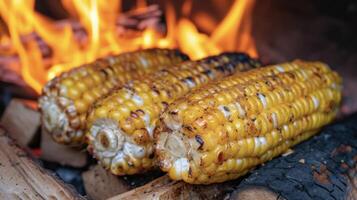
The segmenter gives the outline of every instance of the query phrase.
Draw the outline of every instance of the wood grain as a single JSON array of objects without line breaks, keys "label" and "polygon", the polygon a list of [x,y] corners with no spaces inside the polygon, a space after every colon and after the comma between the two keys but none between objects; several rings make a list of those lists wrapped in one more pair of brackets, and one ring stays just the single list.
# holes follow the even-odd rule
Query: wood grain
[{"label": "wood grain", "polygon": [[192,185],[185,183],[181,181],[172,181],[169,177],[165,175],[147,184],[124,193],[113,197],[107,200],[129,200],[152,199],[168,200],[175,199],[197,199],[214,200],[223,199],[229,195],[235,189],[234,187],[239,183],[236,181],[229,181],[224,183],[207,185]]},{"label": "wood grain", "polygon": [[23,146],[27,146],[31,142],[40,126],[40,114],[28,104],[35,104],[35,102],[31,102],[18,99],[13,99],[7,107],[1,119],[0,124],[10,133],[12,138],[16,140],[19,145]]},{"label": "wood grain", "polygon": [[61,199],[65,200],[70,199],[84,199],[77,194],[70,188],[54,176],[50,174],[42,168],[29,157],[28,154],[18,147],[13,140],[8,137],[3,129],[0,129],[0,199]]},{"label": "wood grain", "polygon": [[99,165],[96,165],[92,167],[87,171],[82,174],[82,177],[87,195],[93,200],[99,200],[106,199],[111,197],[125,192],[129,190],[130,190],[130,185],[125,182],[122,178],[114,175],[109,172]]},{"label": "wood grain", "polygon": [[62,165],[65,165],[73,167],[84,167],[87,163],[87,153],[85,149],[79,148],[75,148],[57,143],[52,139],[50,135],[46,130],[46,129],[42,127],[41,138],[41,145],[42,153],[40,157],[42,159],[47,161],[56,162]]}]

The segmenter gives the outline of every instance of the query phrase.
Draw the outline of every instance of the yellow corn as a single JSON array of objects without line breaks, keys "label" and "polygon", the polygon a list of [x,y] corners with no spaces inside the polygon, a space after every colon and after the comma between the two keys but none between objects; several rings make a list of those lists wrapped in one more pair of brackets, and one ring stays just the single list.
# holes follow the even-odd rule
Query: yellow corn
[{"label": "yellow corn", "polygon": [[153,166],[153,132],[160,115],[163,110],[175,99],[185,94],[195,88],[211,80],[218,79],[238,71],[244,71],[260,65],[254,60],[249,58],[247,55],[238,53],[225,53],[220,55],[210,57],[197,61],[187,61],[170,68],[158,71],[151,74],[141,81],[136,80],[128,83],[122,88],[113,92],[107,97],[98,101],[88,115],[88,126],[87,130],[89,149],[105,168],[110,169],[111,172],[118,175],[139,173],[149,169]]},{"label": "yellow corn", "polygon": [[226,181],[239,177],[257,165],[269,160],[281,154],[290,147],[310,137],[335,117],[341,98],[341,87],[342,81],[338,74],[331,70],[325,64],[318,62],[296,61],[289,63],[250,70],[209,84],[182,97],[171,104],[162,115],[154,135],[156,144],[155,151],[160,168],[167,173],[173,180],[181,180],[194,184],[207,184]]},{"label": "yellow corn", "polygon": [[107,57],[71,70],[48,82],[44,88],[43,93],[39,100],[39,105],[42,112],[42,122],[55,141],[59,143],[71,145],[79,145],[83,143],[86,114],[90,106],[99,98],[107,94],[112,89],[119,86],[128,81],[134,79],[138,79],[147,73],[152,72],[183,61],[188,60],[188,57],[177,50],[161,49],[148,49],[139,51],[126,53],[115,56]]}]

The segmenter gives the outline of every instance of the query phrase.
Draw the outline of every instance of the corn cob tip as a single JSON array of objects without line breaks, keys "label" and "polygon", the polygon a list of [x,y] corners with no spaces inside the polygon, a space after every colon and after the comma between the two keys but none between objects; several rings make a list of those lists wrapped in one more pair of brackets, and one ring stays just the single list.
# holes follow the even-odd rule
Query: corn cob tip
[{"label": "corn cob tip", "polygon": [[60,78],[56,77],[46,84],[43,89],[43,93],[40,97],[38,101],[39,108],[41,113],[41,120],[42,124],[46,131],[50,134],[54,141],[58,142],[62,144],[70,144],[74,146],[82,145],[82,143],[77,142],[73,142],[73,139],[79,138],[83,137],[84,133],[83,131],[78,129],[73,129],[79,125],[79,120],[75,118],[72,119],[71,117],[76,116],[77,112],[73,101],[67,97],[61,96],[59,97],[53,89],[57,87],[60,87],[60,90],[68,90],[64,86],[59,86]]},{"label": "corn cob tip", "polygon": [[170,177],[175,180],[184,180],[190,183],[196,183],[187,178],[193,173],[191,165],[193,164],[199,166],[201,161],[199,157],[200,153],[199,151],[205,142],[200,138],[196,137],[192,138],[187,137],[182,131],[183,125],[181,121],[175,116],[174,112],[169,113],[164,111],[160,118],[160,122],[155,130],[154,136],[156,145],[155,146],[155,154],[157,157],[157,163],[161,170],[167,172]]},{"label": "corn cob tip", "polygon": [[162,156],[162,159],[159,159],[159,163],[158,164],[160,168],[164,171],[169,171],[170,168],[175,168],[176,174],[172,177],[178,180],[182,179],[182,172],[183,172],[187,173],[189,169],[187,168],[185,164],[183,165],[185,166],[181,165],[187,162],[187,155],[186,146],[182,140],[180,138],[182,135],[177,132],[173,132],[171,133],[167,132],[164,132],[160,133],[157,140],[156,149],[159,152],[165,149],[165,153],[163,154],[156,154]]},{"label": "corn cob tip", "polygon": [[109,169],[117,175],[125,175],[120,173],[121,171],[125,171],[129,174],[139,173],[138,171],[128,172],[129,165],[137,165],[136,160],[144,157],[146,153],[145,149],[136,144],[124,133],[120,129],[115,121],[110,119],[99,119],[95,121],[89,130],[89,132],[86,137],[91,145],[89,146],[90,150],[95,155],[97,159],[101,161],[103,166],[107,169]]},{"label": "corn cob tip", "polygon": [[59,99],[50,95],[40,97],[39,101],[39,105],[42,115],[41,114],[43,125],[44,127],[53,138],[56,141],[70,142],[74,136],[74,135],[79,136],[83,135],[83,131],[75,131],[70,127],[70,123],[66,114],[66,110],[60,105],[62,104],[57,101],[68,101],[68,99],[64,98]]}]

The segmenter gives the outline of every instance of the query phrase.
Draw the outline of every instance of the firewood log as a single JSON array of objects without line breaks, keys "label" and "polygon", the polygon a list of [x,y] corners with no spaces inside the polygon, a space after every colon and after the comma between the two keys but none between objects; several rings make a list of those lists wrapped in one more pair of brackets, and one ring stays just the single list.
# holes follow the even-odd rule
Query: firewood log
[{"label": "firewood log", "polygon": [[65,165],[75,167],[84,167],[87,163],[87,153],[86,151],[82,149],[74,148],[64,145],[56,143],[49,134],[44,127],[42,127],[41,136],[41,148],[42,152],[40,158],[44,160],[52,162],[56,162],[62,165]]},{"label": "firewood log", "polygon": [[82,174],[82,177],[87,195],[91,198],[89,199],[95,200],[106,199],[115,195],[117,195],[127,191],[131,188],[121,180],[121,179],[107,171],[102,167],[100,165],[96,165],[92,167],[87,171]]},{"label": "firewood log", "polygon": [[116,176],[107,171],[100,165],[93,166],[87,171],[82,174],[82,177],[87,195],[93,200],[99,200],[109,198],[116,195],[123,193],[146,184],[155,179],[163,175],[161,171],[157,170],[148,172],[144,174],[140,174],[128,176]]},{"label": "firewood log", "polygon": [[145,185],[113,197],[107,200],[129,200],[152,199],[163,199],[167,200],[172,199],[196,199],[215,200],[222,199],[234,190],[234,186],[239,184],[237,181],[231,181],[223,183],[218,184],[204,185],[192,185],[185,183],[181,181],[174,181],[170,180],[168,176],[165,175]]},{"label": "firewood log", "polygon": [[17,99],[13,99],[7,107],[1,119],[0,123],[2,126],[4,128],[11,133],[11,137],[17,141],[21,146],[27,146],[33,139],[36,133],[40,126],[40,114],[34,109],[36,102],[32,101],[28,101]]},{"label": "firewood log", "polygon": [[63,200],[72,199],[83,199],[82,197],[75,193],[73,189],[43,169],[33,160],[8,137],[3,129],[0,129],[0,199],[65,199]]}]

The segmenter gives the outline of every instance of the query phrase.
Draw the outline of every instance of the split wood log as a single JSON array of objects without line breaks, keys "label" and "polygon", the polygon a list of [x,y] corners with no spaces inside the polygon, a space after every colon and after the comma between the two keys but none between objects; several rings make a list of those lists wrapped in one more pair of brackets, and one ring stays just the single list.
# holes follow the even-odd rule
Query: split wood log
[{"label": "split wood log", "polygon": [[112,174],[99,165],[93,166],[87,171],[82,174],[82,177],[87,195],[93,200],[98,200],[110,198],[110,197],[121,194],[128,191],[146,184],[159,177],[163,176],[163,172],[157,170],[155,171],[151,171],[147,173],[127,176],[116,176]]},{"label": "split wood log", "polygon": [[184,187],[185,184],[183,182],[179,182],[171,181],[168,176],[163,176],[141,187],[134,189],[122,194],[113,197],[108,199],[109,200],[132,200],[147,199],[151,199],[155,197],[158,199],[167,199],[163,197],[166,197],[171,196],[175,194],[176,198],[183,197],[181,196],[176,195],[181,193],[180,192]]},{"label": "split wood log", "polygon": [[74,148],[64,145],[59,144],[54,141],[53,140],[50,135],[46,130],[46,129],[42,127],[41,136],[41,154],[40,158],[44,160],[52,162],[56,162],[62,165],[65,165],[73,167],[84,167],[87,163],[87,153],[84,149],[80,149]]},{"label": "split wood log", "polygon": [[274,159],[263,166],[255,170],[245,179],[241,182],[236,191],[232,194],[231,199],[287,199],[291,200],[298,199],[357,199],[357,113],[347,119],[330,126],[324,128],[321,134],[295,147],[292,154]]},{"label": "split wood log", "polygon": [[13,140],[8,137],[3,129],[0,129],[0,199],[65,199],[63,200],[72,199],[84,199],[79,194],[75,193],[73,189],[66,185],[54,176],[50,174],[38,165],[21,149],[15,144]]},{"label": "split wood log", "polygon": [[40,116],[39,112],[35,110],[36,102],[32,101],[28,101],[17,99],[13,99],[9,104],[6,109],[2,117],[0,122],[1,126],[5,128],[10,134],[11,132],[11,137],[16,140],[18,144],[25,147],[32,141],[40,126]]},{"label": "split wood log", "polygon": [[128,184],[118,177],[112,174],[99,165],[96,165],[92,167],[87,171],[82,174],[82,178],[83,180],[86,193],[92,200],[99,200],[106,199],[111,197],[125,192],[129,190],[130,190],[130,186]]},{"label": "split wood log", "polygon": [[237,180],[218,184],[204,185],[192,185],[185,183],[181,181],[174,181],[170,180],[168,176],[165,175],[145,185],[129,191],[125,193],[115,196],[107,200],[129,200],[152,199],[170,200],[173,199],[196,199],[215,200],[222,199],[234,190],[234,186],[238,185]]}]

